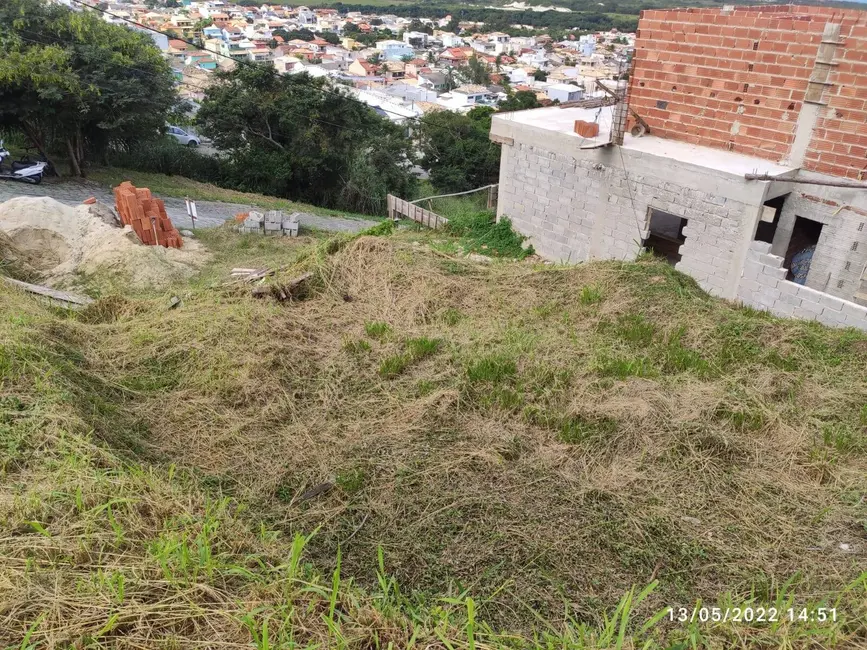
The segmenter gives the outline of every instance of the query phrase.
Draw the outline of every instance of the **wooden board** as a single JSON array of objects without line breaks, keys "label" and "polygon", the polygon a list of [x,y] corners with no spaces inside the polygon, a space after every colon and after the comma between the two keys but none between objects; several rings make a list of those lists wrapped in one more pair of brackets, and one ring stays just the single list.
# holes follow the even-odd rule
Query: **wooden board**
[{"label": "wooden board", "polygon": [[33,284],[17,280],[4,276],[0,276],[4,280],[9,284],[17,287],[29,293],[47,298],[51,302],[69,309],[79,309],[93,303],[92,299],[88,297],[57,290],[40,285]]},{"label": "wooden board", "polygon": [[387,198],[388,216],[393,219],[402,217],[410,219],[430,228],[436,229],[448,223],[447,219],[431,211],[389,194]]}]

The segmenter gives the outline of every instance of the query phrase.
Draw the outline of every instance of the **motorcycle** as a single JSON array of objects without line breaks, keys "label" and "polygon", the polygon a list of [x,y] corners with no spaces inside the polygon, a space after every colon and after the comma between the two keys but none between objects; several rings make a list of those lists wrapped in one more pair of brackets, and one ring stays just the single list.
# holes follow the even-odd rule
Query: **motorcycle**
[{"label": "motorcycle", "polygon": [[41,182],[48,164],[42,161],[11,161],[8,167],[4,168],[4,164],[11,155],[9,151],[4,147],[3,140],[0,140],[0,179],[9,180],[15,180],[34,184],[38,184]]}]

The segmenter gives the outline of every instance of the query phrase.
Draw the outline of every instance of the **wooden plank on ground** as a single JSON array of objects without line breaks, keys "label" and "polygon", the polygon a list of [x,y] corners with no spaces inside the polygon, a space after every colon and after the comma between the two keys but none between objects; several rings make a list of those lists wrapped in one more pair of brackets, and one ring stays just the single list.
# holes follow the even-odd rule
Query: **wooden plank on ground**
[{"label": "wooden plank on ground", "polygon": [[53,289],[49,287],[29,283],[17,280],[4,276],[0,276],[9,284],[32,294],[47,298],[53,303],[69,309],[80,309],[94,302],[91,298],[63,291]]}]

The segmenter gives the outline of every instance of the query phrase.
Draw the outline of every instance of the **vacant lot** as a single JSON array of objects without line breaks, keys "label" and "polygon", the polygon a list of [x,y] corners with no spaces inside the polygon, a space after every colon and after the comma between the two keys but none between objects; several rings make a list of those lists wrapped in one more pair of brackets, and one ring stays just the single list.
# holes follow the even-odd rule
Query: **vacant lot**
[{"label": "vacant lot", "polygon": [[[774,318],[708,297],[691,280],[654,260],[557,267],[511,262],[480,264],[442,252],[455,249],[444,235],[424,233],[297,241],[245,238],[213,231],[204,240],[216,252],[214,267],[175,292],[184,304],[170,311],[167,295],[107,296],[76,316],[58,312],[0,286],[0,645],[31,647],[483,648],[520,647],[572,648],[663,647],[690,639],[698,647],[854,647],[864,639],[867,589],[867,336]],[[249,285],[222,287],[230,267],[265,264],[285,266],[274,282],[314,272],[305,298],[285,304],[251,297]],[[670,623],[667,616],[643,625],[668,605],[692,607],[699,599],[705,606],[774,605],[781,611],[778,623]],[[789,622],[785,609],[837,607],[836,622]]]}]

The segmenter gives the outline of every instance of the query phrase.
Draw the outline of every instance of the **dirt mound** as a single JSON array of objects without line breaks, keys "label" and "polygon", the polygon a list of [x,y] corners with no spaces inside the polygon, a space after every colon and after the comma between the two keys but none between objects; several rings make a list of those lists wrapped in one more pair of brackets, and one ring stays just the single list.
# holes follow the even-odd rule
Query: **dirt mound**
[{"label": "dirt mound", "polygon": [[31,198],[22,196],[0,204],[0,229],[20,253],[29,259],[29,265],[37,271],[41,281],[51,285],[73,285],[77,277],[108,271],[135,288],[159,288],[192,275],[209,256],[199,242],[187,241],[183,250],[141,245],[130,227],[121,228],[112,225],[105,217],[105,208],[99,204],[70,207],[47,197]]},{"label": "dirt mound", "polygon": [[34,277],[36,260],[20,249],[12,239],[0,229],[0,274],[4,273],[21,280],[27,280]]}]

